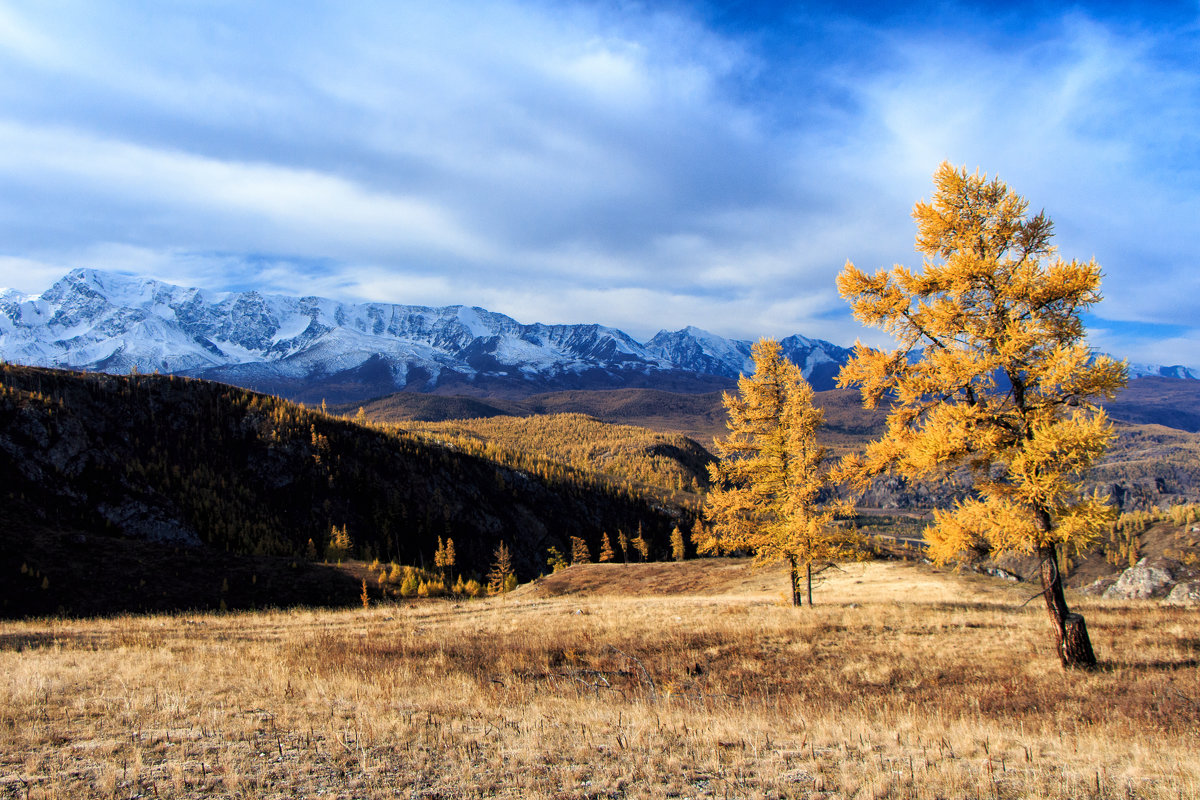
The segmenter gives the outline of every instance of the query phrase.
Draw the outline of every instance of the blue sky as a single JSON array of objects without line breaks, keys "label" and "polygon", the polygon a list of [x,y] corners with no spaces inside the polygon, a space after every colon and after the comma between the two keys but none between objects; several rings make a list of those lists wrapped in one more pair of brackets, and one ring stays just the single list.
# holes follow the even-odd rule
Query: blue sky
[{"label": "blue sky", "polygon": [[296,2],[0,2],[0,285],[37,293],[77,265],[119,270],[217,289],[242,288],[416,304],[476,304],[527,322],[601,322],[642,337],[692,324],[732,337],[802,334],[843,342],[885,343],[853,322],[833,283],[847,258],[863,269],[917,263],[910,212],[941,160],[999,176],[1054,219],[1062,256],[1098,260],[1105,272],[1104,301],[1088,319],[1093,344],[1133,360],[1200,367],[1200,268],[1200,7],[1195,2],[1134,11],[1120,5],[940,4],[920,8],[830,3]]}]

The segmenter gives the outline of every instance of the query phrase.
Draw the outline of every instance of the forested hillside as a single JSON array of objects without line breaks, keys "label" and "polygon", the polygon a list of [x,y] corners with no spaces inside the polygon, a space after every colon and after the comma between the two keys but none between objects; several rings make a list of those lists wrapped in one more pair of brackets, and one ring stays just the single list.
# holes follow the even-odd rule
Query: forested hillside
[{"label": "forested hillside", "polygon": [[[0,473],[4,505],[30,525],[157,542],[181,550],[313,560],[326,557],[333,529],[344,527],[353,542],[351,555],[414,564],[430,563],[439,537],[454,537],[460,571],[484,573],[500,540],[511,548],[517,573],[525,579],[545,570],[547,547],[569,551],[569,536],[583,537],[596,552],[604,532],[643,530],[653,555],[667,552],[671,528],[690,523],[690,512],[633,487],[624,487],[571,469],[541,468],[535,460],[518,469],[401,432],[363,426],[271,397],[223,385],[168,376],[81,374],[7,365],[0,366]],[[22,544],[6,532],[4,575],[23,566]]]},{"label": "forested hillside", "polygon": [[[651,389],[618,389],[597,391],[565,391],[537,394],[518,399],[486,398],[432,395],[403,392],[374,399],[363,404],[347,404],[336,407],[340,413],[353,414],[361,407],[368,418],[379,422],[431,421],[570,413],[585,414],[607,423],[636,426],[660,432],[680,433],[691,438],[704,447],[711,448],[713,439],[727,434],[726,415],[721,392],[687,394]],[[869,438],[881,432],[885,415],[880,410],[863,410],[857,390],[835,389],[815,393],[815,404],[825,412],[825,424],[820,433],[821,442],[837,454],[860,446]]]},{"label": "forested hillside", "polygon": [[524,417],[501,416],[436,422],[407,422],[397,427],[432,441],[441,442],[520,468],[534,467],[541,461],[550,462],[542,470],[571,469],[629,489],[652,492],[679,504],[699,505],[702,490],[708,484],[707,467],[715,458],[693,440],[681,435],[658,433],[640,427],[605,423],[583,414],[563,413]]}]

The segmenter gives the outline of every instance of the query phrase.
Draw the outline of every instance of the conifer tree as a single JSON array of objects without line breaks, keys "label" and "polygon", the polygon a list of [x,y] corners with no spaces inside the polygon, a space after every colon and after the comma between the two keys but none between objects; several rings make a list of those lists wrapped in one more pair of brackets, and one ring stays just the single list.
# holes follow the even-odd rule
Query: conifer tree
[{"label": "conifer tree", "polygon": [[515,579],[510,552],[503,540],[497,546],[494,552],[493,563],[488,575],[488,592],[494,594],[503,593],[509,591],[515,583]]},{"label": "conifer tree", "polygon": [[650,559],[650,546],[648,541],[644,535],[642,523],[639,522],[637,535],[632,541],[633,546],[640,556],[642,562],[648,562]]},{"label": "conifer tree", "polygon": [[576,564],[591,563],[591,553],[585,540],[582,537],[572,536],[571,541],[572,550],[571,563]]},{"label": "conifer tree", "polygon": [[611,539],[608,533],[603,532],[601,549],[598,560],[602,563],[612,562],[615,558],[615,554],[612,545]]},{"label": "conifer tree", "polygon": [[629,564],[629,552],[630,544],[628,536],[623,530],[619,530],[618,535],[618,544],[621,551],[624,563]]},{"label": "conifer tree", "polygon": [[547,562],[553,574],[570,566],[570,564],[559,549],[554,546],[549,546],[547,553]]},{"label": "conifer tree", "polygon": [[926,536],[932,557],[941,563],[967,552],[1022,553],[1039,557],[1043,596],[1052,622],[1054,646],[1064,666],[1092,666],[1096,661],[1082,616],[1068,612],[1059,566],[1059,548],[1087,548],[1115,516],[1105,497],[1082,491],[1082,477],[1104,452],[1114,433],[1094,398],[1112,398],[1127,379],[1124,365],[1104,356],[1093,356],[1085,342],[1081,313],[1101,299],[1099,265],[1059,259],[1050,243],[1054,227],[1043,211],[1029,217],[1027,202],[1000,181],[943,163],[935,173],[933,201],[916,203],[913,213],[917,226],[916,250],[923,256],[923,269],[914,271],[898,266],[869,276],[848,262],[837,283],[860,322],[881,328],[894,337],[898,348],[887,353],[856,345],[854,358],[841,372],[839,384],[860,386],[865,406],[893,403],[884,435],[860,456],[847,460],[842,473],[863,485],[876,475],[895,473],[913,478],[941,475],[953,467],[965,467],[973,475],[976,497],[959,502],[953,510],[938,512]]},{"label": "conifer tree", "polygon": [[345,524],[340,527],[336,526],[331,527],[330,541],[326,551],[326,557],[328,561],[340,562],[351,554],[353,550],[353,543]]},{"label": "conifer tree", "polygon": [[454,569],[456,558],[454,543],[452,537],[447,537],[445,541],[439,535],[434,557],[435,566],[439,569],[444,583],[448,581],[447,575]]},{"label": "conifer tree", "polygon": [[705,515],[713,525],[713,546],[725,552],[749,550],[760,560],[787,560],[790,568],[791,598],[793,605],[802,605],[800,567],[804,568],[810,606],[812,602],[812,566],[819,561],[829,561],[853,553],[854,533],[838,526],[834,519],[848,511],[841,502],[820,503],[819,496],[828,479],[822,467],[826,451],[816,443],[816,432],[823,421],[823,412],[813,405],[813,391],[798,367],[786,359],[778,342],[764,338],[752,347],[755,374],[739,378],[739,395],[724,394],[724,404],[728,413],[729,437],[715,442],[720,460],[709,467],[713,487],[706,502]]},{"label": "conifer tree", "polygon": [[684,536],[679,527],[675,526],[671,533],[671,538],[672,558],[676,561],[682,561],[685,559],[686,551]]}]

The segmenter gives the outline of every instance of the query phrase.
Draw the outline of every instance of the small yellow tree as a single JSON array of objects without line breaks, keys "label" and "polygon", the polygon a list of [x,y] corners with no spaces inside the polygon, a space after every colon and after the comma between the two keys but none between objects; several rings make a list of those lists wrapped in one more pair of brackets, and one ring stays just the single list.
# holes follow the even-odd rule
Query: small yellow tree
[{"label": "small yellow tree", "polygon": [[326,556],[327,560],[339,563],[353,552],[353,542],[346,525],[340,526],[332,526],[330,534],[330,541],[326,549]]},{"label": "small yellow tree", "polygon": [[603,535],[601,548],[598,560],[602,563],[612,562],[615,558],[615,554],[612,546],[611,539],[608,533],[604,531]]},{"label": "small yellow tree", "polygon": [[819,497],[827,481],[823,466],[826,451],[816,443],[815,433],[823,421],[823,412],[813,405],[813,391],[797,366],[786,359],[777,341],[763,339],[752,347],[755,375],[739,377],[739,395],[724,394],[724,404],[728,413],[729,437],[714,442],[720,460],[709,467],[712,486],[706,502],[705,515],[713,523],[713,534],[704,548],[726,551],[750,550],[761,560],[785,560],[789,563],[792,604],[802,605],[800,567],[805,567],[808,601],[812,603],[812,565],[819,561],[828,561],[849,555],[854,549],[853,533],[835,524],[835,519],[849,510],[841,502],[819,503]]},{"label": "small yellow tree", "polygon": [[639,555],[642,562],[648,562],[650,559],[650,542],[645,538],[642,524],[639,522],[637,536],[631,540],[631,544]]},{"label": "small yellow tree", "polygon": [[1113,435],[1105,414],[1092,403],[1093,398],[1111,397],[1126,383],[1125,365],[1090,353],[1079,314],[1100,300],[1100,266],[1054,257],[1051,222],[1043,213],[1027,216],[1027,202],[1002,183],[943,163],[935,173],[933,202],[915,204],[916,249],[924,258],[923,269],[915,272],[899,266],[868,276],[848,262],[837,283],[860,322],[887,330],[899,347],[887,353],[857,345],[853,359],[840,373],[839,384],[860,386],[865,406],[893,402],[885,434],[860,456],[846,460],[843,473],[863,484],[879,474],[893,472],[913,478],[938,475],[961,465],[971,470],[978,497],[962,501],[952,511],[938,512],[927,534],[931,555],[941,563],[969,551],[1030,554],[1039,557],[1043,594],[1053,625],[1054,645],[1064,665],[1089,666],[1096,662],[1082,616],[1069,613],[1058,568],[1059,547],[1082,549],[1090,545],[1114,517],[1106,498],[1082,491],[1082,477],[1105,450]]},{"label": "small yellow tree", "polygon": [[456,560],[455,546],[452,538],[448,537],[444,540],[438,536],[438,544],[435,551],[434,560],[435,567],[439,569],[444,583],[448,581],[447,576],[452,573]]},{"label": "small yellow tree", "polygon": [[510,591],[516,584],[516,577],[514,573],[510,551],[502,540],[497,546],[494,552],[493,563],[488,575],[488,591],[492,594],[498,594]]},{"label": "small yellow tree", "polygon": [[671,533],[670,541],[672,553],[672,558],[676,561],[684,561],[686,554],[686,548],[684,534],[678,526],[675,526]]},{"label": "small yellow tree", "polygon": [[591,562],[591,553],[585,540],[581,537],[574,536],[570,537],[571,545],[571,564],[582,564]]}]

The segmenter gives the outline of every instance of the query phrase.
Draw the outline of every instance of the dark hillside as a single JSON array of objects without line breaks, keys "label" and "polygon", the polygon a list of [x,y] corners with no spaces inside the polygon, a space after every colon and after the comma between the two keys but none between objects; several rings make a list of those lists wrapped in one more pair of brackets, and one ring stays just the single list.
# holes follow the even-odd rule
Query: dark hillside
[{"label": "dark hillside", "polygon": [[1114,400],[1104,403],[1107,412],[1115,419],[1136,424],[1152,424],[1192,432],[1200,432],[1200,381],[1155,377],[1142,377],[1131,380],[1128,385]]},{"label": "dark hillside", "polygon": [[348,403],[332,406],[330,411],[344,415],[354,415],[362,407],[368,418],[377,422],[397,422],[414,420],[436,422],[448,420],[487,418],[498,416],[524,416],[531,413],[518,402],[495,398],[487,399],[458,395],[447,396],[414,392],[398,392],[356,404]]},{"label": "dark hillside", "polygon": [[[548,476],[518,470],[405,435],[360,426],[271,397],[223,385],[168,376],[82,374],[7,365],[0,366],[0,476],[4,501],[34,527],[140,540],[237,556],[279,556],[290,561],[325,553],[333,526],[345,526],[353,540],[355,556],[419,564],[431,561],[438,535],[454,537],[461,570],[481,574],[487,571],[495,544],[504,539],[512,549],[519,574],[525,579],[543,571],[547,546],[566,548],[570,535],[583,536],[596,552],[602,532],[643,528],[655,554],[666,551],[670,529],[687,512],[567,469]],[[8,540],[22,536],[9,527]],[[19,557],[19,541],[9,549]]]},{"label": "dark hillside", "polygon": [[283,557],[238,555],[205,547],[193,547],[83,531],[50,522],[37,510],[6,502],[0,512],[0,617],[62,615],[91,616],[125,612],[157,612],[184,609],[207,610],[294,606],[346,606],[358,603],[362,585],[352,572],[339,566]]}]

